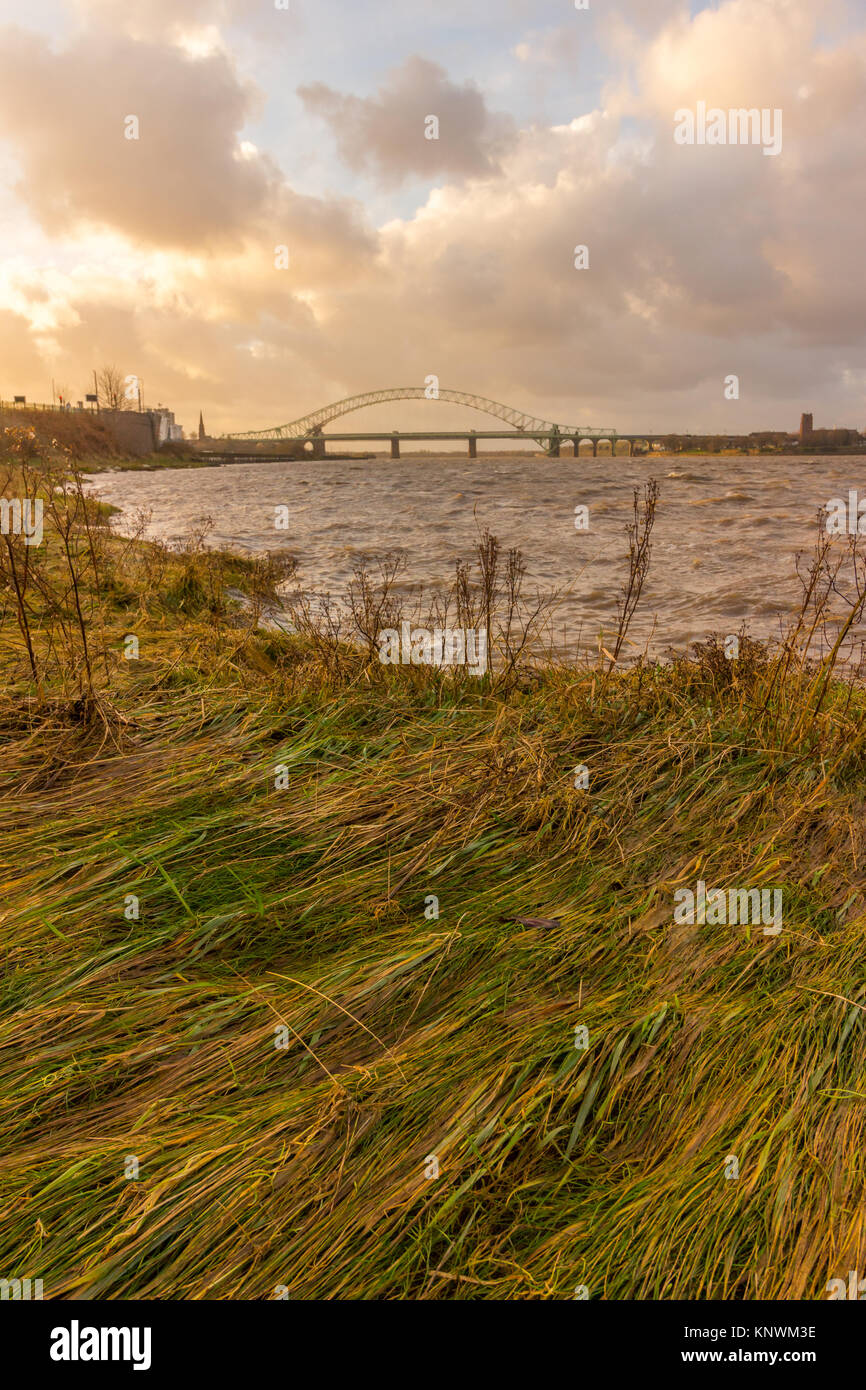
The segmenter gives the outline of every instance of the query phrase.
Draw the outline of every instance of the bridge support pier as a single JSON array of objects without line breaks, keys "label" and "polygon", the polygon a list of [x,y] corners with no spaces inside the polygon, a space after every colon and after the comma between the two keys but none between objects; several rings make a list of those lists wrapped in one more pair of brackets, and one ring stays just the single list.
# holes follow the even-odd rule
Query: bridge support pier
[{"label": "bridge support pier", "polygon": [[558,436],[551,436],[550,438],[549,457],[560,458],[560,437]]},{"label": "bridge support pier", "polygon": [[477,441],[473,433],[468,436],[468,456],[471,458],[477,458]]},{"label": "bridge support pier", "polygon": [[580,440],[580,436],[574,436],[572,441],[573,453],[575,457],[579,457]]},{"label": "bridge support pier", "polygon": [[400,443],[398,435],[395,434],[391,436],[391,459],[400,459]]}]

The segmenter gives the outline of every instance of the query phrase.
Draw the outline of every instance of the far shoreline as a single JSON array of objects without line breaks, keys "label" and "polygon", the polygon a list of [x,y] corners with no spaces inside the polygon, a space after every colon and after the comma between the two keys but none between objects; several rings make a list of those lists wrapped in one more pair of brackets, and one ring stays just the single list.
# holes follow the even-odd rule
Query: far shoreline
[{"label": "far shoreline", "polygon": [[[462,450],[403,450],[400,460],[392,460],[388,452],[327,454],[321,459],[262,454],[241,455],[235,460],[227,458],[204,458],[193,453],[183,457],[173,454],[158,454],[112,461],[109,465],[101,460],[82,465],[82,471],[90,475],[96,475],[132,471],[152,471],[231,467],[253,463],[295,464],[341,462],[399,462],[405,460],[426,460],[440,458],[465,458],[468,464],[485,458],[546,459],[552,457],[542,451],[504,450],[479,451],[473,460]],[[708,450],[648,451],[637,454],[560,454],[561,461],[578,462],[603,458],[657,460],[711,459],[715,458],[799,460],[806,465],[829,457],[866,455],[866,448],[853,446],[831,447],[819,452],[752,450]]]}]

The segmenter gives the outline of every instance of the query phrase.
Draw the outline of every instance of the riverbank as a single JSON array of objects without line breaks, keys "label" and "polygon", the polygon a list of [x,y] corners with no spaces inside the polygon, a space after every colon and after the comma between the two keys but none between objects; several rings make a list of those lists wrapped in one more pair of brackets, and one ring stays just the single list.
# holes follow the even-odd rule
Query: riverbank
[{"label": "riverbank", "polygon": [[[138,459],[120,460],[83,464],[82,469],[86,473],[120,473],[127,470],[151,473],[168,468],[217,468],[232,467],[247,463],[287,463],[283,455],[268,459],[268,455],[241,456],[236,459],[203,459],[194,452],[173,454],[160,452]],[[617,452],[616,459],[643,459],[648,462],[696,459],[766,459],[784,457],[780,450],[754,449],[685,449],[670,453],[636,453],[632,456]],[[457,450],[402,449],[399,454],[402,459],[422,461],[444,457],[464,460],[464,453]],[[385,461],[391,459],[390,453],[327,453],[318,464],[340,463],[350,460],[370,460]],[[864,455],[865,449],[839,449],[803,450],[793,457],[802,457],[803,464],[838,455]],[[538,450],[506,449],[488,453],[487,457],[506,457],[510,459],[548,459],[549,455]],[[591,455],[579,455],[577,461],[587,461]],[[308,459],[295,459],[295,463],[306,464]],[[485,450],[479,450],[478,457],[485,458]]]},{"label": "riverbank", "polygon": [[[237,466],[252,462],[267,463],[305,462],[304,458],[293,459],[286,455],[251,454],[234,457],[201,454],[194,450],[161,450],[157,453],[108,464],[102,461],[95,461],[82,465],[82,472],[95,475],[131,471],[157,471],[193,468],[216,468]],[[376,455],[369,453],[337,453],[327,455],[327,461],[351,461],[373,459]]]},{"label": "riverbank", "polygon": [[[286,574],[286,561],[210,553],[191,535],[185,553],[107,535],[94,506],[71,488],[45,547],[33,548],[24,628],[6,587],[2,642],[4,933],[0,1142],[0,1264],[10,1274],[43,1278],[46,1298],[525,1298],[824,1298],[827,1282],[866,1261],[860,1205],[864,1173],[864,692],[751,644],[731,663],[712,645],[667,665],[515,666],[508,680],[381,664],[320,628],[295,636],[260,629],[258,619]],[[675,894],[697,885],[782,890],[783,928],[674,921]]]}]

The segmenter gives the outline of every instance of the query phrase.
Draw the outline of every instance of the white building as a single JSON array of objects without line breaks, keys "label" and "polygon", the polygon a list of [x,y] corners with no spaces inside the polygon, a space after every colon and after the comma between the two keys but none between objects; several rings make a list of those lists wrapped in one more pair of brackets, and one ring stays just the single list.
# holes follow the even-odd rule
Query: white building
[{"label": "white building", "polygon": [[150,412],[156,420],[157,432],[157,443],[160,444],[183,439],[183,430],[181,426],[175,423],[174,413],[166,408],[159,406]]}]

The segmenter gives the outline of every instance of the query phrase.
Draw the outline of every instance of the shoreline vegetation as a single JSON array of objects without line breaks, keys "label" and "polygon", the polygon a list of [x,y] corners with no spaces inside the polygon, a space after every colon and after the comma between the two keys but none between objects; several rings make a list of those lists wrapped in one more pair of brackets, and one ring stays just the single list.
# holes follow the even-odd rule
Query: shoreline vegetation
[{"label": "shoreline vegetation", "polygon": [[[0,1266],[62,1298],[824,1299],[828,1280],[865,1267],[864,1011],[866,693],[848,647],[866,601],[861,549],[821,535],[802,573],[803,597],[785,640],[772,648],[741,633],[735,661],[716,635],[662,664],[623,658],[651,555],[654,483],[638,496],[624,548],[623,589],[597,653],[572,666],[535,652],[546,603],[529,591],[522,557],[486,533],[428,612],[486,624],[496,660],[486,676],[377,661],[375,633],[400,624],[398,555],[360,567],[342,606],[314,603],[299,588],[289,601],[294,633],[262,624],[295,574],[286,554],[251,558],[207,549],[204,520],[181,550],[111,534],[71,451],[6,431],[2,494],[44,501],[44,543],[0,536],[4,967],[0,1024]],[[675,922],[675,893],[700,883],[782,891],[784,929]]]}]

